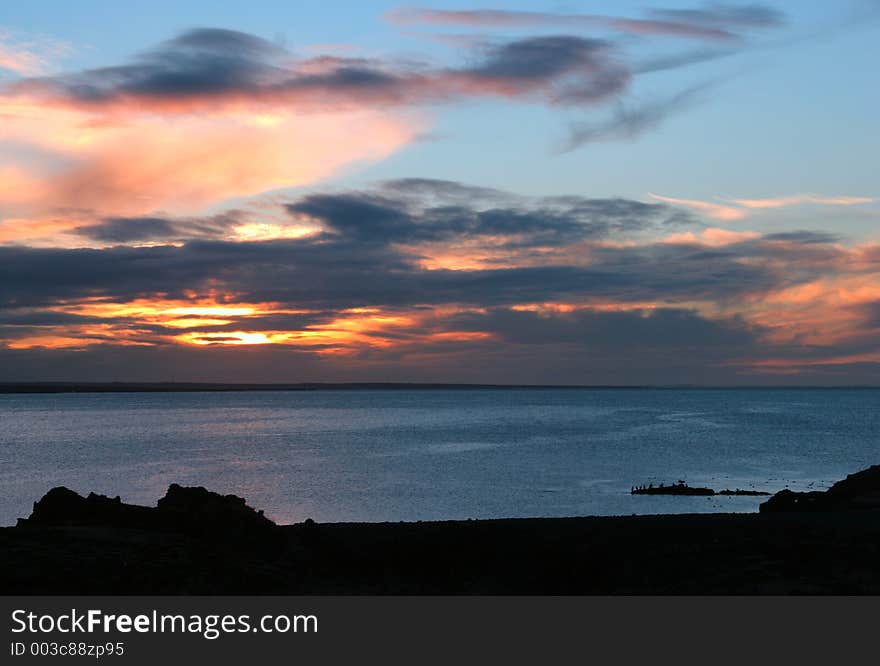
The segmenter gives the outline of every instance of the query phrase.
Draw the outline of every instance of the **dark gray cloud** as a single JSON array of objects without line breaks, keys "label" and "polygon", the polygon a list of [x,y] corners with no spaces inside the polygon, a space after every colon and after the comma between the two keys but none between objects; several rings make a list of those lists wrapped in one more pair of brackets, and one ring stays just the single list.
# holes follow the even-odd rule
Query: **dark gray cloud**
[{"label": "dark gray cloud", "polygon": [[[547,318],[534,313],[495,309],[484,314],[469,314],[429,322],[427,328],[397,333],[400,345],[384,350],[369,350],[339,360],[288,347],[275,349],[211,346],[195,349],[166,344],[145,348],[120,347],[109,344],[85,348],[73,354],[44,349],[18,350],[0,349],[0,381],[27,378],[34,380],[73,380],[113,381],[122,377],[136,381],[374,381],[377,376],[392,381],[505,382],[532,383],[588,383],[621,384],[654,381],[693,381],[733,353],[751,353],[760,345],[755,333],[736,320],[709,321],[688,310],[669,309],[654,313],[577,313],[561,318]],[[494,337],[483,342],[444,340],[425,342],[421,334],[468,330],[490,332]],[[213,341],[234,338],[212,328]],[[443,357],[442,365],[430,360],[438,355]],[[98,336],[92,341],[105,343],[107,336]]]},{"label": "dark gray cloud", "polygon": [[404,178],[387,181],[378,187],[381,192],[399,199],[408,199],[417,205],[429,205],[433,202],[454,203],[464,203],[475,205],[486,202],[509,201],[522,198],[511,193],[492,188],[476,186],[453,181],[423,178]]},{"label": "dark gray cloud", "polygon": [[0,310],[0,328],[53,326],[74,324],[95,323],[102,320],[93,317],[80,315],[72,313],[55,311],[32,311]]},{"label": "dark gray cloud", "polygon": [[98,104],[128,97],[184,98],[197,95],[212,96],[234,92],[257,92],[260,78],[270,73],[284,55],[283,51],[265,40],[242,32],[211,28],[201,28],[184,33],[143,54],[132,64],[94,69],[60,76],[28,79],[14,85],[13,89],[34,90],[80,102]]},{"label": "dark gray cloud", "polygon": [[699,64],[732,56],[740,52],[739,50],[729,49],[697,49],[683,52],[650,57],[641,62],[634,65],[633,70],[635,74],[646,74]]},{"label": "dark gray cloud", "polygon": [[839,235],[823,231],[821,232],[805,230],[800,231],[780,232],[768,234],[764,236],[765,240],[770,241],[791,242],[806,245],[823,245],[836,243],[841,240]]},{"label": "dark gray cloud", "polygon": [[117,318],[81,315],[73,312],[53,310],[36,310],[28,308],[6,309],[0,307],[0,349],[6,344],[14,344],[19,340],[50,335],[57,330],[76,330],[83,347],[96,344],[114,345],[120,341],[113,331],[113,327],[121,325],[130,331],[135,328],[142,333],[142,337],[127,335],[128,342],[140,340],[147,344],[164,344],[163,340],[153,335],[165,332],[162,328],[139,322],[135,325],[125,319],[121,320]]},{"label": "dark gray cloud", "polygon": [[[699,245],[640,242],[629,245],[595,244],[606,236],[641,238],[646,232],[673,231],[695,221],[671,206],[620,199],[557,197],[541,199],[507,198],[495,191],[476,190],[492,199],[467,206],[462,196],[468,187],[448,182],[418,181],[424,197],[420,200],[406,181],[388,183],[378,191],[309,195],[286,206],[291,215],[319,220],[325,231],[300,239],[242,243],[196,237],[179,246],[130,247],[118,246],[101,250],[0,247],[0,308],[44,306],[55,301],[99,297],[122,300],[159,295],[181,298],[190,290],[232,292],[244,301],[275,302],[329,311],[368,306],[409,307],[421,304],[465,304],[489,306],[583,298],[680,301],[735,299],[745,294],[812,279],[814,269],[831,270],[845,258],[832,237],[807,233],[781,234],[715,248]],[[424,270],[419,263],[429,244],[454,247],[464,243],[487,245],[503,253],[499,263],[476,270]],[[570,254],[581,243],[589,243],[589,257]],[[537,251],[542,260],[531,263],[527,260]],[[444,201],[443,192],[454,193],[451,202]],[[408,190],[408,196],[394,196],[397,191]]]},{"label": "dark gray cloud", "polygon": [[399,359],[387,353],[379,357],[338,359],[330,356],[320,357],[307,351],[269,345],[254,347],[207,346],[194,349],[177,346],[151,347],[96,346],[74,352],[44,349],[14,350],[0,348],[0,381],[116,381],[275,382],[349,382],[353,381],[509,383],[514,384],[657,385],[779,385],[877,385],[877,364],[862,362],[833,366],[803,366],[798,374],[762,375],[745,373],[739,368],[725,365],[721,354],[708,361],[704,355],[642,354],[637,350],[613,355],[592,353],[585,347],[556,345],[542,348],[539,355],[535,349],[495,344],[455,353],[446,350],[441,364],[436,357]]},{"label": "dark gray cloud", "polygon": [[704,4],[701,8],[681,9],[653,9],[648,11],[650,15],[663,20],[679,21],[693,24],[729,28],[769,28],[780,27],[786,23],[785,14],[774,8],[757,4],[748,4],[744,5],[714,2]]},{"label": "dark gray cloud", "polygon": [[[328,110],[395,107],[443,103],[485,97],[543,101],[547,105],[587,107],[619,99],[629,90],[634,75],[726,56],[735,51],[700,51],[652,59],[638,66],[628,63],[616,42],[570,34],[528,36],[506,40],[476,40],[465,49],[466,62],[440,65],[395,58],[321,56],[301,57],[258,36],[228,29],[200,28],[182,33],[120,65],[16,81],[0,87],[0,96],[25,94],[40,102],[86,109],[90,111],[188,113],[244,104],[308,112]],[[629,33],[691,37],[739,43],[739,30],[781,26],[784,18],[773,10],[758,6],[711,5],[691,10],[660,10],[643,19],[581,15],[559,15],[536,12],[407,10],[394,16],[475,25],[526,26],[556,24],[567,27],[598,25]],[[637,109],[622,108],[607,126],[585,126],[577,133],[608,138],[627,138],[656,125],[665,116],[685,106],[676,97]],[[570,141],[572,147],[592,139]]]},{"label": "dark gray cloud", "polygon": [[97,241],[115,243],[128,243],[134,241],[140,241],[171,238],[174,233],[174,226],[169,220],[152,217],[143,217],[139,218],[108,218],[98,225],[79,227],[73,231],[80,235]]},{"label": "dark gray cloud", "polygon": [[877,300],[860,307],[869,327],[876,328],[880,328],[880,300]]},{"label": "dark gray cloud", "polygon": [[228,30],[202,28],[185,33],[140,56],[129,64],[49,77],[27,79],[7,86],[7,92],[21,92],[72,105],[101,108],[122,105],[170,111],[205,108],[223,101],[278,104],[296,108],[353,107],[445,101],[468,96],[523,96],[542,93],[551,103],[568,104],[591,103],[622,91],[629,83],[629,71],[612,57],[611,43],[569,35],[533,37],[482,46],[481,53],[466,66],[434,68],[412,62],[328,56],[299,59],[275,45],[249,34]]},{"label": "dark gray cloud", "polygon": [[485,79],[493,82],[497,81],[527,79],[539,81],[560,76],[578,67],[595,65],[597,60],[609,47],[608,42],[571,36],[550,36],[529,38],[493,46],[488,49],[484,61],[462,71],[477,79]]},{"label": "dark gray cloud", "polygon": [[226,347],[219,345],[195,348],[169,344],[149,347],[128,347],[103,344],[71,351],[44,349],[0,349],[0,381],[212,381],[216,382],[367,381],[420,381],[627,385],[640,384],[755,385],[876,384],[877,367],[875,363],[855,361],[841,365],[802,365],[798,374],[755,375],[730,361],[745,358],[760,358],[783,352],[789,357],[807,362],[828,353],[824,350],[795,347],[769,348],[760,338],[761,331],[749,328],[735,319],[708,320],[688,310],[668,308],[659,313],[590,313],[559,322],[558,318],[495,310],[482,317],[460,318],[445,323],[448,327],[485,326],[498,336],[484,342],[445,341],[418,346],[417,353],[408,353],[405,346],[339,357],[314,355],[313,351],[282,346]]},{"label": "dark gray cloud", "polygon": [[562,13],[484,9],[448,10],[421,8],[401,8],[386,14],[389,21],[402,25],[447,26],[484,29],[493,28],[522,28],[563,25],[570,28],[604,28],[626,33],[661,35],[678,37],[728,41],[736,39],[740,31],[745,29],[779,27],[785,23],[784,15],[777,10],[760,5],[739,5],[711,3],[695,9],[662,9],[648,10],[646,19],[583,13]]},{"label": "dark gray cloud", "polygon": [[[767,330],[734,316],[694,311],[693,303],[709,303],[715,313],[736,312],[762,294],[839,276],[871,273],[871,249],[860,251],[858,263],[833,234],[805,231],[776,233],[715,246],[693,241],[662,242],[650,239],[695,223],[691,216],[665,204],[571,196],[527,198],[453,182],[413,179],[388,182],[374,190],[307,195],[284,208],[292,218],[308,216],[324,229],[309,237],[245,243],[196,236],[174,245],[129,246],[113,243],[103,250],[0,246],[0,340],[9,343],[59,330],[82,340],[79,361],[60,351],[0,349],[0,377],[19,380],[27,358],[33,359],[31,378],[61,379],[99,352],[127,371],[115,377],[145,380],[173,366],[188,379],[226,381],[264,381],[291,381],[291,377],[340,381],[391,378],[414,380],[612,383],[690,381],[706,383],[756,380],[742,361],[779,358],[801,365],[810,378],[831,377],[841,365],[816,363],[833,354],[854,356],[849,378],[865,376],[867,365],[857,359],[876,351],[877,304],[858,307],[846,341],[829,347],[801,341],[767,344]],[[337,361],[312,359],[313,353],[333,347],[324,341],[306,350],[293,345],[279,345],[288,352],[241,350],[233,362],[213,368],[203,360],[229,357],[182,346],[172,340],[184,330],[165,320],[133,317],[90,317],[74,314],[78,303],[100,301],[115,303],[157,298],[190,301],[194,294],[228,295],[237,303],[273,303],[271,311],[198,325],[202,341],[220,343],[236,339],[235,331],[298,331],[330,325],[353,308],[379,308],[383,313],[404,315],[415,323],[381,331],[391,347],[363,346]],[[157,219],[160,223],[112,219],[102,237],[119,239],[167,230],[218,228],[218,219]],[[426,269],[421,261],[434,245],[443,252],[490,247],[501,252],[499,259],[472,269]],[[521,309],[521,304],[615,304],[613,309]],[[124,331],[125,342],[151,343],[152,350],[120,349],[116,330]],[[82,375],[101,380],[100,371]]]},{"label": "dark gray cloud", "polygon": [[402,244],[494,237],[501,247],[559,246],[618,233],[630,233],[694,223],[691,218],[668,206],[623,199],[595,199],[579,197],[554,197],[531,200],[513,197],[500,192],[475,188],[470,203],[465,202],[470,188],[446,181],[405,180],[386,183],[380,193],[312,194],[286,207],[293,216],[304,215],[321,222],[327,230],[343,238],[374,245]]},{"label": "dark gray cloud", "polygon": [[452,71],[453,78],[467,85],[507,88],[512,91],[527,90],[531,87],[548,88],[549,98],[556,103],[577,105],[605,99],[626,89],[631,76],[627,67],[616,63],[608,57],[611,44],[605,41],[571,36],[547,36],[529,38],[489,47],[484,61],[471,67]]},{"label": "dark gray cloud", "polygon": [[126,244],[144,242],[173,242],[198,238],[219,238],[228,234],[231,228],[242,223],[243,215],[242,211],[232,210],[217,215],[199,218],[145,217],[116,217],[103,219],[99,223],[75,228],[74,233],[90,240],[108,244]]},{"label": "dark gray cloud", "polygon": [[563,148],[563,152],[568,152],[589,143],[611,140],[632,140],[650,130],[657,128],[669,117],[691,107],[698,102],[709,87],[708,83],[686,89],[668,98],[633,106],[619,105],[611,118],[599,123],[580,122],[572,125],[568,139]]},{"label": "dark gray cloud", "polygon": [[498,308],[482,313],[467,313],[454,318],[449,325],[464,330],[489,331],[506,341],[519,344],[551,345],[558,344],[577,344],[599,350],[612,350],[623,351],[638,346],[648,349],[678,350],[721,348],[728,354],[734,349],[750,351],[759,344],[760,330],[749,326],[737,317],[709,321],[692,310],[677,308],[660,308],[652,310],[608,311],[582,310],[550,316],[538,312]]}]

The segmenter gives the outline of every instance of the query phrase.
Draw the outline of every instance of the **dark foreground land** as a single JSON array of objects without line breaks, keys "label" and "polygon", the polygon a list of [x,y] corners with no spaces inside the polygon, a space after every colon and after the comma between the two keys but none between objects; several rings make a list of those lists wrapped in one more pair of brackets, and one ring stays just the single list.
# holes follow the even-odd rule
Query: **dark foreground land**
[{"label": "dark foreground land", "polygon": [[31,518],[14,528],[0,529],[0,594],[880,594],[880,470],[878,466],[849,477],[824,493],[778,493],[757,514],[696,515],[362,524],[303,524],[276,526],[235,496],[220,496],[202,489],[173,486],[155,508],[137,507],[99,496],[82,497],[64,489],[54,489],[36,505]]}]

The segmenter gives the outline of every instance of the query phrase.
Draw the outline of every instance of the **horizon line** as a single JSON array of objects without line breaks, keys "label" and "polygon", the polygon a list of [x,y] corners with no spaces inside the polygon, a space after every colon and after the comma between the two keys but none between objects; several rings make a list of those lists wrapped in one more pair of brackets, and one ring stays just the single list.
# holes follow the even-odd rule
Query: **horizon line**
[{"label": "horizon line", "polygon": [[159,381],[142,382],[128,381],[95,382],[65,381],[0,381],[0,394],[55,393],[172,392],[245,392],[268,391],[401,390],[537,390],[545,389],[566,390],[626,390],[651,389],[745,390],[880,389],[880,384],[813,384],[793,385],[775,384],[771,385],[751,384],[694,384],[690,383],[666,384],[543,384],[443,382],[205,382]]}]

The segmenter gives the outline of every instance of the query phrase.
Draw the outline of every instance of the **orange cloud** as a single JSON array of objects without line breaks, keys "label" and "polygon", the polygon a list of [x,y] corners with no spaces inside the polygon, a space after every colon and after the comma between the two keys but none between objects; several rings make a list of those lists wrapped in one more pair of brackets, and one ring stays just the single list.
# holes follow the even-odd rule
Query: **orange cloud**
[{"label": "orange cloud", "polygon": [[759,209],[776,209],[799,205],[826,205],[849,206],[863,204],[876,203],[878,199],[870,197],[842,196],[822,196],[811,194],[801,194],[761,199],[730,199],[724,204],[699,200],[676,198],[649,193],[650,198],[691,208],[713,219],[724,221],[735,221],[743,219],[748,215],[750,210]]},{"label": "orange cloud", "polygon": [[430,243],[417,246],[403,246],[403,249],[413,253],[419,257],[419,265],[426,270],[468,271],[495,268],[519,266],[523,262],[508,248],[492,248],[492,240],[484,237],[477,240],[470,240],[453,243]]},{"label": "orange cloud", "polygon": [[767,330],[766,341],[778,344],[797,343],[829,347],[866,335],[865,316],[860,306],[880,301],[880,282],[876,274],[870,273],[865,275],[844,275],[827,277],[791,287],[755,295],[752,303],[744,304],[743,313],[750,322]]},{"label": "orange cloud", "polygon": [[[440,308],[403,313],[386,311],[379,308],[356,308],[340,311],[327,321],[318,320],[291,329],[259,328],[251,319],[282,314],[317,314],[306,310],[285,309],[270,303],[259,304],[223,301],[215,296],[190,300],[141,299],[125,303],[96,300],[58,305],[38,312],[54,313],[95,318],[103,321],[74,324],[25,325],[18,336],[7,326],[7,336],[1,345],[11,349],[29,349],[38,348],[80,350],[103,344],[137,346],[181,345],[198,347],[279,345],[302,349],[321,356],[353,355],[368,349],[413,349],[436,344],[455,342],[465,344],[484,341],[494,336],[486,332],[437,329],[436,323],[448,315],[461,311],[456,308]],[[180,328],[180,332],[160,333],[151,327]]]},{"label": "orange cloud", "polygon": [[250,317],[278,314],[307,314],[311,311],[283,308],[273,303],[244,303],[232,300],[226,301],[213,297],[188,300],[139,299],[125,303],[108,302],[99,300],[57,305],[50,311],[104,319],[117,319],[121,322],[130,321],[180,328],[194,328],[198,326],[224,325],[231,322]]},{"label": "orange cloud", "polygon": [[70,218],[61,218],[33,219],[11,218],[0,221],[0,243],[27,243],[33,245],[39,245],[43,243],[53,246],[63,245],[63,239],[59,237],[84,223],[83,221]]},{"label": "orange cloud", "polygon": [[730,206],[697,200],[683,199],[670,197],[649,193],[650,197],[663,202],[680,205],[694,209],[704,214],[713,219],[725,221],[734,221],[742,219],[746,216],[745,212],[738,208]]},{"label": "orange cloud", "polygon": [[[37,347],[57,349],[81,349],[97,344],[152,346],[167,343],[173,339],[159,334],[148,327],[157,325],[170,328],[189,329],[214,326],[223,326],[249,317],[271,314],[300,314],[305,311],[281,309],[272,304],[225,303],[212,297],[190,300],[140,299],[125,303],[119,303],[94,300],[72,303],[61,303],[45,310],[45,312],[79,316],[104,320],[99,323],[69,324],[41,326],[26,326],[26,332],[17,336],[12,332],[7,334],[6,347],[13,349],[27,349]],[[185,335],[175,338],[189,341]]]},{"label": "orange cloud", "polygon": [[649,311],[666,305],[655,301],[637,301],[629,302],[607,301],[590,301],[581,303],[567,303],[553,302],[520,304],[511,306],[510,310],[533,312],[543,315],[550,316],[581,311],[612,312],[645,311]]},{"label": "orange cloud", "polygon": [[269,120],[263,113],[244,112],[163,117],[149,114],[106,117],[79,111],[53,108],[19,102],[13,104],[0,102],[0,114],[5,117],[0,129],[0,140],[29,145],[55,158],[44,166],[5,167],[0,187],[0,209],[26,216],[40,216],[59,208],[91,209],[106,215],[136,215],[159,209],[174,212],[195,211],[228,198],[253,195],[273,189],[298,186],[321,180],[352,162],[381,159],[413,139],[421,124],[414,117],[365,111],[305,115],[276,110]]},{"label": "orange cloud", "polygon": [[[23,203],[38,200],[47,193],[39,179],[24,169],[14,166],[0,166],[0,206],[4,203],[9,204]],[[3,134],[2,129],[0,129],[0,138]]]},{"label": "orange cloud", "polygon": [[7,339],[2,343],[9,349],[26,349],[43,348],[50,349],[83,350],[93,345],[110,344],[117,346],[153,346],[156,342],[147,338],[149,331],[123,326],[115,326],[111,324],[92,324],[79,326],[60,326],[48,332]]},{"label": "orange cloud", "polygon": [[[397,315],[388,315],[372,309],[347,311],[328,323],[310,325],[298,330],[280,330],[190,331],[174,337],[175,341],[199,346],[216,345],[261,345],[272,344],[311,348],[318,354],[330,354],[351,353],[362,347],[386,348],[395,344],[395,339],[388,337],[387,332],[397,329],[403,330],[414,323],[413,318]],[[246,326],[246,318],[241,323]]]},{"label": "orange cloud", "polygon": [[719,247],[758,238],[762,235],[757,232],[739,232],[718,228],[707,228],[698,233],[688,232],[670,235],[662,239],[662,242],[672,244],[700,244],[715,247]]},{"label": "orange cloud", "polygon": [[731,201],[743,207],[756,209],[771,209],[805,204],[846,206],[872,203],[878,200],[870,197],[858,197],[846,196],[828,197],[809,194],[798,194],[798,195],[761,199],[735,199]]}]

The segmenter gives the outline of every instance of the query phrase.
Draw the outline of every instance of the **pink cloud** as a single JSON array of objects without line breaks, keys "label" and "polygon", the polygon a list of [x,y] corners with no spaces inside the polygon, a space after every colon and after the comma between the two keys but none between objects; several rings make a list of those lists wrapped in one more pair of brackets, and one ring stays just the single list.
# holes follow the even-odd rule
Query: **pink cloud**
[{"label": "pink cloud", "polygon": [[122,65],[54,76],[26,78],[0,87],[0,138],[40,155],[40,160],[17,163],[12,155],[0,162],[6,180],[0,187],[0,213],[28,220],[56,219],[58,210],[90,209],[102,215],[135,215],[158,210],[180,213],[198,210],[222,201],[315,182],[357,162],[382,159],[413,140],[424,128],[424,121],[409,109],[420,104],[472,97],[535,98],[550,104],[581,106],[612,98],[629,86],[630,74],[603,41],[567,36],[527,38],[486,47],[480,58],[460,67],[437,67],[351,57],[321,56],[299,59],[276,45],[255,36],[229,30],[201,29],[185,33]]},{"label": "pink cloud", "polygon": [[734,221],[742,219],[746,217],[746,213],[742,210],[736,207],[704,201],[678,198],[670,197],[649,193],[650,197],[657,200],[687,207],[698,211],[713,219],[724,221]]},{"label": "pink cloud", "polygon": [[801,194],[761,199],[730,199],[723,203],[664,196],[650,193],[649,196],[658,200],[687,207],[702,213],[711,218],[722,221],[737,221],[745,218],[754,210],[769,210],[801,205],[848,206],[873,203],[879,200],[875,198],[855,196],[822,196],[810,194]]},{"label": "pink cloud", "polygon": [[401,25],[433,25],[487,28],[520,28],[546,26],[579,27],[605,27],[621,32],[728,41],[737,39],[736,35],[721,27],[688,22],[654,19],[640,19],[588,14],[571,14],[502,10],[440,10],[417,8],[402,8],[389,12],[386,16],[390,22]]},{"label": "pink cloud", "polygon": [[761,237],[760,233],[751,231],[739,232],[714,227],[705,229],[698,233],[688,232],[673,234],[662,239],[663,242],[673,244],[696,244],[714,247],[718,247],[755,239]]},{"label": "pink cloud", "polygon": [[821,205],[834,205],[845,206],[874,203],[878,199],[870,197],[838,196],[822,196],[811,194],[798,194],[795,195],[761,199],[731,199],[733,203],[747,208],[760,209],[769,209],[808,204]]},{"label": "pink cloud", "polygon": [[[416,116],[365,111],[302,115],[280,109],[272,113],[219,114],[212,116],[185,114],[162,118],[150,114],[121,116],[95,123],[93,113],[33,105],[0,105],[0,112],[7,116],[0,130],[0,139],[30,145],[57,156],[63,167],[16,166],[0,167],[0,210],[22,218],[42,218],[59,209],[90,209],[102,215],[130,215],[160,209],[176,212],[193,212],[228,198],[254,195],[269,190],[303,185],[320,180],[355,162],[381,159],[412,140],[421,130],[421,121]],[[25,225],[21,233],[31,233],[35,228]],[[7,242],[14,231],[7,229]]]},{"label": "pink cloud", "polygon": [[27,39],[21,39],[8,30],[0,29],[0,70],[6,70],[22,76],[35,76],[43,74],[48,70],[52,62],[67,54],[72,50],[70,46],[64,42],[43,37]]}]

